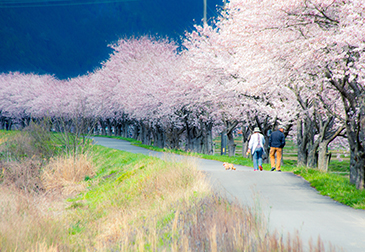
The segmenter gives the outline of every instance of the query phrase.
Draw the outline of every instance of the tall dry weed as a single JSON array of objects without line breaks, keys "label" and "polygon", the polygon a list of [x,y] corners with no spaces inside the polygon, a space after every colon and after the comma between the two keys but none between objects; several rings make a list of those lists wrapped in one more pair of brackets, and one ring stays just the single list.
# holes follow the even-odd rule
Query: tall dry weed
[{"label": "tall dry weed", "polygon": [[86,177],[91,177],[95,175],[95,168],[92,163],[88,158],[87,154],[81,154],[75,158],[71,157],[63,157],[51,158],[48,164],[44,168],[42,173],[41,178],[44,188],[48,191],[58,191],[65,195],[69,195],[83,191],[86,187],[88,185],[84,182]]},{"label": "tall dry weed", "polygon": [[63,215],[65,207],[63,199],[55,198],[50,199],[46,194],[30,194],[18,189],[18,188],[1,185],[0,188],[0,251],[56,251],[55,248],[60,247],[66,248],[68,246],[66,241],[68,224]]},{"label": "tall dry weed", "polygon": [[41,169],[42,165],[42,161],[34,157],[30,158],[26,158],[21,161],[13,161],[0,163],[0,167],[2,168],[1,172],[2,174],[1,178],[3,185],[10,186],[14,186],[19,189],[25,192],[32,193],[38,193],[43,190],[43,186],[40,177]]},{"label": "tall dry weed", "polygon": [[[310,244],[306,248],[302,243],[301,239],[298,233],[288,234],[285,239],[274,232],[269,233],[262,222],[249,209],[241,207],[240,204],[230,202],[218,196],[207,196],[192,203],[182,202],[178,203],[171,209],[178,209],[175,213],[174,217],[165,222],[161,226],[161,219],[159,226],[155,218],[145,220],[142,226],[129,226],[129,229],[125,227],[123,235],[119,237],[119,251],[131,251],[140,250],[142,245],[146,250],[157,251],[248,251],[262,252],[271,251],[284,252],[289,251],[293,252],[312,251],[314,252],[325,251],[323,244],[320,240],[315,244]],[[332,246],[329,251],[337,251]]]},{"label": "tall dry weed", "polygon": [[94,168],[86,155],[82,155],[75,158],[54,158],[48,163],[49,158],[54,152],[53,146],[47,134],[43,134],[43,129],[27,129],[30,131],[15,134],[7,139],[0,147],[1,160],[0,166],[0,251],[72,251],[72,246],[69,237],[70,220],[66,210],[65,196],[78,192],[86,187],[85,176],[91,176],[95,174]]}]

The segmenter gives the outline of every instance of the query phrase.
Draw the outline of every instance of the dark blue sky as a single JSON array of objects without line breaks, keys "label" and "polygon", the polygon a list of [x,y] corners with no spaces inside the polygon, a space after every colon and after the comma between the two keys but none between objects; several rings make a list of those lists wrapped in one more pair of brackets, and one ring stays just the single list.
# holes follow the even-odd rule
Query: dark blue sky
[{"label": "dark blue sky", "polygon": [[[191,31],[194,24],[200,24],[203,17],[203,0],[136,0],[132,1],[114,0],[50,0],[46,1],[18,0],[9,1],[5,0],[0,0],[0,72],[18,71],[27,73],[31,72],[39,74],[52,74],[61,79],[82,75],[97,68],[101,62],[107,59],[111,50],[106,46],[122,37],[149,35],[164,37],[168,37],[177,41],[183,35],[185,30]],[[222,0],[207,0],[208,6],[207,13],[208,19],[217,15],[217,7],[222,6]],[[41,4],[34,5],[35,1]]]}]

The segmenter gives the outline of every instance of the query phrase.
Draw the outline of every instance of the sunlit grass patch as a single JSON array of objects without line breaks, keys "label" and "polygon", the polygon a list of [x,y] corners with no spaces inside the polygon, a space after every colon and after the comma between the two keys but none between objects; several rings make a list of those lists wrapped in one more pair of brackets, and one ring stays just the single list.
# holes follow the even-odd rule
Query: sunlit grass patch
[{"label": "sunlit grass patch", "polygon": [[192,195],[208,193],[209,189],[208,183],[203,182],[203,175],[195,169],[194,161],[188,158],[182,162],[166,162],[156,158],[114,150],[95,145],[94,162],[100,169],[94,178],[90,180],[90,189],[72,201],[74,220],[76,224],[72,228],[75,237],[90,236],[96,237],[93,247],[100,248],[107,243],[114,243],[121,239],[126,231],[143,222],[147,217],[164,215],[176,201],[184,199],[188,200]]},{"label": "sunlit grass patch", "polygon": [[357,190],[355,185],[349,183],[349,178],[345,176],[341,176],[334,174],[322,172],[318,170],[314,169],[306,168],[298,168],[294,170],[294,173],[301,176],[309,182],[315,188],[323,195],[328,196],[337,201],[346,205],[356,208],[361,209],[365,209],[365,190]]},{"label": "sunlit grass patch", "polygon": [[344,160],[340,161],[334,158],[332,158],[329,165],[328,170],[331,173],[336,173],[344,175],[348,175],[350,171],[350,160]]},{"label": "sunlit grass patch", "polygon": [[101,166],[95,177],[91,178],[89,189],[71,201],[70,214],[73,223],[70,227],[70,239],[75,248],[102,251],[116,250],[121,251],[241,251],[249,250],[260,251],[277,251],[284,250],[301,251],[302,245],[299,236],[293,235],[291,240],[283,242],[283,238],[274,233],[269,233],[265,223],[258,212],[245,208],[235,202],[230,202],[221,196],[213,194],[205,178],[204,174],[197,170],[194,158],[188,157],[183,160],[172,160],[168,162],[152,157],[118,151],[96,145],[94,160]]}]

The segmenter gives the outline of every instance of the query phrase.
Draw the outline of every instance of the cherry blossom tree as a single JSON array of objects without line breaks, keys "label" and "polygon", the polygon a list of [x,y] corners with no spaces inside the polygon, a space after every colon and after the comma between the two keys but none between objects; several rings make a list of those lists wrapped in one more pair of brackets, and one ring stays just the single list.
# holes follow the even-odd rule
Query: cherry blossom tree
[{"label": "cherry blossom tree", "polygon": [[[341,120],[346,129],[346,135],[349,141],[351,154],[350,181],[357,184],[357,188],[364,189],[364,148],[363,144],[364,64],[364,2],[359,0],[338,1],[334,0],[328,1],[287,1],[253,0],[251,1],[233,1],[228,5],[227,16],[223,21],[228,24],[237,22],[241,25],[235,30],[231,28],[230,33],[239,34],[247,40],[237,40],[242,44],[246,43],[250,45],[251,50],[241,51],[242,55],[240,59],[249,58],[251,62],[238,73],[247,81],[246,89],[268,89],[268,85],[295,86],[294,90],[301,90],[306,87],[310,87],[316,98],[308,100],[308,106],[301,106],[306,115],[306,121],[310,118],[307,112],[313,110],[312,114],[319,113],[322,107],[327,109],[329,114],[321,120],[333,125],[334,120],[340,122],[334,134],[341,132]],[[325,100],[342,101],[341,105],[329,107]],[[333,138],[333,136],[324,141],[322,137],[317,138],[324,142]],[[310,128],[313,123],[308,123],[305,127]],[[299,101],[304,99],[296,94]],[[315,102],[318,106],[312,107]],[[337,108],[342,106],[342,110]],[[308,138],[313,139],[313,135]]]},{"label": "cherry blossom tree", "polygon": [[0,75],[0,107],[2,126],[5,121],[18,120],[25,124],[32,118],[65,118],[63,128],[82,124],[82,128],[92,129],[92,120],[98,120],[104,134],[112,134],[112,129],[118,134],[128,135],[129,129],[134,129],[135,137],[139,136],[143,143],[150,144],[153,138],[155,146],[177,148],[181,140],[185,137],[185,149],[212,154],[214,126],[228,136],[229,156],[235,155],[235,146],[232,132],[239,124],[248,129],[258,126],[268,141],[269,133],[278,124],[286,124],[286,134],[292,133],[298,142],[298,164],[316,167],[326,170],[328,145],[341,135],[348,139],[351,160],[350,171],[350,181],[363,190],[365,184],[364,179],[365,151],[364,140],[365,106],[364,69],[365,29],[364,20],[365,6],[361,0],[281,0],[233,0],[226,4],[219,18],[211,25],[196,26],[194,31],[186,34],[182,49],[179,53],[177,44],[167,39],[156,39],[149,37],[122,39],[111,46],[114,51],[99,69],[86,75],[61,81],[47,75],[12,73]]},{"label": "cherry blossom tree", "polygon": [[0,85],[1,106],[2,116],[7,118],[7,120],[17,120],[21,123],[23,127],[29,124],[30,120],[43,117],[46,112],[49,108],[49,104],[45,104],[43,98],[47,97],[51,97],[47,91],[48,87],[52,87],[56,83],[56,79],[53,76],[45,75],[25,74],[17,72],[6,74],[1,74]]},{"label": "cherry blossom tree", "polygon": [[346,126],[346,135],[349,141],[351,161],[350,168],[350,181],[356,184],[357,188],[364,189],[364,175],[365,155],[363,142],[364,138],[364,129],[363,125],[364,117],[364,56],[365,38],[364,31],[365,27],[363,14],[365,10],[364,2],[356,0],[342,1],[313,1],[300,2],[282,7],[283,19],[286,25],[285,31],[289,30],[292,32],[291,43],[281,44],[287,52],[290,45],[296,56],[288,54],[285,58],[288,63],[291,58],[292,71],[290,75],[296,79],[306,76],[312,77],[312,83],[317,81],[317,86],[327,85],[329,92],[320,94],[322,102],[329,99],[342,101],[342,110],[338,110],[334,107],[324,104],[328,111]]},{"label": "cherry blossom tree", "polygon": [[[255,50],[261,51],[260,45],[254,41],[254,34],[257,30],[249,28],[247,23],[251,22],[251,19],[241,20],[241,18],[246,16],[245,11],[236,11],[237,4],[228,4],[221,17],[213,26],[196,26],[196,30],[187,35],[187,39],[184,44],[187,49],[187,54],[194,69],[198,70],[201,76],[199,80],[205,80],[205,86],[209,86],[214,92],[214,103],[219,105],[215,108],[213,113],[222,120],[222,122],[225,127],[224,131],[228,138],[229,155],[234,155],[234,145],[232,132],[239,122],[244,122],[250,127],[259,126],[268,138],[267,132],[274,127],[277,121],[284,122],[291,122],[293,117],[289,106],[285,106],[289,96],[283,99],[283,95],[279,96],[279,93],[284,94],[288,90],[277,90],[278,85],[270,85],[264,83],[269,81],[264,78],[259,82],[250,76],[254,71],[263,70],[255,64],[263,65],[263,59],[257,60]],[[247,5],[245,10],[250,13],[251,9],[251,5]],[[266,76],[260,72],[255,76]],[[260,84],[266,84],[261,87]]]},{"label": "cherry blossom tree", "polygon": [[166,139],[166,135],[170,126],[175,127],[182,123],[175,120],[182,119],[176,116],[179,108],[177,102],[182,94],[180,79],[180,74],[183,66],[176,51],[177,47],[173,42],[166,40],[158,40],[146,37],[141,38],[121,39],[115,44],[110,46],[115,50],[97,74],[103,85],[113,85],[113,99],[121,105],[112,107],[123,108],[124,114],[128,114],[133,120],[138,122],[141,129],[142,139],[142,143],[149,144],[151,135],[153,133],[155,146],[164,147]]},{"label": "cherry blossom tree", "polygon": [[[329,142],[342,132],[343,124],[339,118],[338,114],[334,117],[329,113],[324,113],[324,108],[332,107],[322,101],[328,100],[329,95],[333,101],[338,101],[338,93],[331,92],[330,87],[323,88],[323,69],[319,65],[325,63],[317,61],[324,59],[317,52],[324,40],[318,39],[318,35],[325,37],[333,34],[333,30],[324,19],[330,17],[320,13],[323,17],[314,13],[322,8],[331,14],[337,15],[336,2],[332,1],[325,2],[321,1],[319,6],[309,6],[313,3],[309,1],[261,1],[231,1],[226,7],[215,27],[197,27],[196,31],[189,35],[189,41],[188,50],[191,56],[201,67],[195,67],[208,76],[209,72],[219,76],[227,83],[230,88],[247,100],[247,97],[257,97],[256,101],[263,101],[264,106],[258,106],[258,114],[254,116],[256,123],[266,131],[267,119],[271,117],[271,128],[275,125],[277,120],[289,126],[293,124],[294,118],[298,117],[299,157],[299,162],[306,165],[315,166],[317,153],[319,148],[322,157],[327,147]],[[260,122],[258,115],[262,115],[265,123]],[[319,20],[309,20],[311,15]],[[302,125],[303,119],[305,123],[304,132]],[[233,81],[226,81],[231,77]],[[267,115],[263,113],[266,109]]]}]

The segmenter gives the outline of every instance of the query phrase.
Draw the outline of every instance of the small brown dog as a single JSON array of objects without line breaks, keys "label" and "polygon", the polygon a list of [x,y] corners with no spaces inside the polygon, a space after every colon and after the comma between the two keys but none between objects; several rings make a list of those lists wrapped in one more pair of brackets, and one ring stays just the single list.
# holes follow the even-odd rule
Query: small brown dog
[{"label": "small brown dog", "polygon": [[225,170],[228,170],[233,169],[231,170],[236,170],[236,169],[233,164],[225,162],[224,161],[223,165],[225,168]]}]

